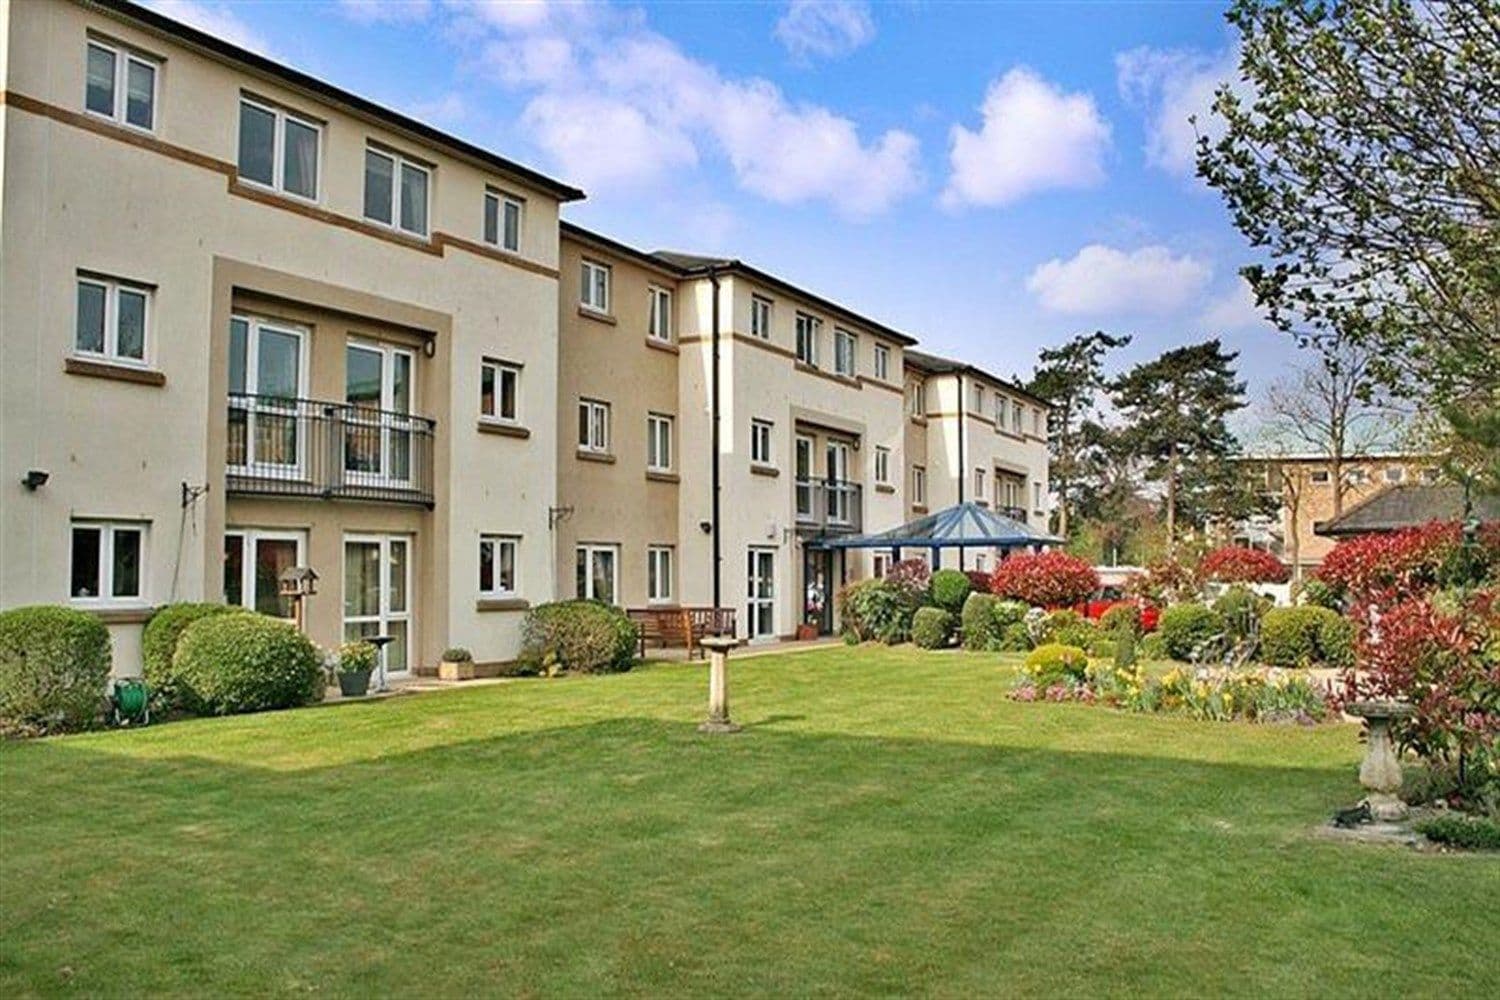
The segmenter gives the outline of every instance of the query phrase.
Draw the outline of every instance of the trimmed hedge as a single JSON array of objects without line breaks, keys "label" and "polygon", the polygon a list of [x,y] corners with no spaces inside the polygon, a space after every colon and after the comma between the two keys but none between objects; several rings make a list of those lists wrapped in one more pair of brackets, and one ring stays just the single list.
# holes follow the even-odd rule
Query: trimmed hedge
[{"label": "trimmed hedge", "polygon": [[142,632],[142,652],[144,664],[144,676],[152,694],[161,704],[169,706],[182,706],[182,701],[174,671],[174,657],[181,635],[193,623],[204,618],[231,613],[248,614],[249,610],[239,606],[210,603],[181,602],[162,606],[150,617]]},{"label": "trimmed hedge", "polygon": [[1334,612],[1330,612],[1331,617],[1325,617],[1319,626],[1316,639],[1320,657],[1329,666],[1344,669],[1354,667],[1356,650],[1357,630],[1354,622]]},{"label": "trimmed hedge", "polygon": [[96,724],[102,718],[111,660],[111,645],[108,630],[95,616],[76,609],[59,606],[28,606],[0,612],[0,731],[26,735],[84,729]]},{"label": "trimmed hedge", "polygon": [[[1329,629],[1330,652],[1337,656],[1348,656],[1352,662],[1353,648],[1352,629],[1345,638],[1342,617],[1336,612],[1318,606],[1304,605],[1296,607],[1271,609],[1262,617],[1260,657],[1268,665],[1282,667],[1304,667],[1327,660],[1327,656],[1320,645],[1319,638],[1324,627]],[[1347,651],[1340,645],[1347,637]]]},{"label": "trimmed hedge", "polygon": [[1416,830],[1434,842],[1465,849],[1500,851],[1500,822],[1482,817],[1467,817],[1456,815],[1443,815],[1417,823]]},{"label": "trimmed hedge", "polygon": [[997,598],[987,593],[971,592],[964,603],[960,617],[962,644],[965,649],[974,650],[992,649],[998,644],[1000,637],[995,615],[995,607],[999,602]]},{"label": "trimmed hedge", "polygon": [[1064,644],[1050,643],[1039,646],[1028,655],[1025,662],[1025,671],[1038,686],[1046,686],[1065,679],[1084,680],[1087,671],[1088,657],[1082,648]]},{"label": "trimmed hedge", "polygon": [[1000,650],[1008,652],[1027,652],[1033,648],[1030,631],[1023,622],[1014,622],[1004,626],[1001,630]]},{"label": "trimmed hedge", "polygon": [[187,709],[201,714],[226,715],[298,707],[321,699],[327,681],[318,647],[289,622],[256,613],[208,615],[190,624],[179,637],[173,667],[179,695]]},{"label": "trimmed hedge", "polygon": [[638,628],[621,609],[601,602],[588,600],[567,600],[539,605],[528,611],[523,628],[521,661],[539,670],[549,671],[554,667],[578,673],[624,672],[632,667],[639,638]]},{"label": "trimmed hedge", "polygon": [[930,586],[931,599],[935,605],[954,614],[960,613],[972,587],[967,574],[955,569],[940,569],[932,575]]},{"label": "trimmed hedge", "polygon": [[957,619],[952,613],[942,608],[934,607],[924,607],[917,610],[913,618],[911,631],[913,643],[924,649],[939,649],[948,647],[954,633]]},{"label": "trimmed hedge", "polygon": [[1212,609],[1200,603],[1190,602],[1170,606],[1162,612],[1157,633],[1161,638],[1163,650],[1170,658],[1186,661],[1199,644],[1215,635],[1225,632],[1225,624],[1221,616]]}]

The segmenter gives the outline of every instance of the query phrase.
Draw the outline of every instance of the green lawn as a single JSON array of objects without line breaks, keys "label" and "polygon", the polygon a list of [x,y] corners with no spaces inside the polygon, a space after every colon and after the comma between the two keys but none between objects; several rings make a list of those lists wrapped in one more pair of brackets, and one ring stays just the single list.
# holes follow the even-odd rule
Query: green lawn
[{"label": "green lawn", "polygon": [[375,702],[0,746],[0,997],[37,994],[604,995],[811,994],[1060,995],[1500,995],[1500,859],[1329,844],[1309,833],[1336,806],[1356,800],[1357,729],[1342,725],[1311,729],[1199,723],[1070,705],[1021,705],[1006,700],[1013,662],[991,655],[844,648],[740,660],[731,676],[739,736],[700,737],[706,685],[702,666],[656,665],[622,676],[520,682]]}]

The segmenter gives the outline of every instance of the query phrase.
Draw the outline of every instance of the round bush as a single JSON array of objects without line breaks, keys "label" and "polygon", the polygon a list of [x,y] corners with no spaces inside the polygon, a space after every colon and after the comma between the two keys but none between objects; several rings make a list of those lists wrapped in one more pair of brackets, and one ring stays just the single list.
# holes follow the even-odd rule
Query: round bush
[{"label": "round bush", "polygon": [[1183,603],[1170,606],[1162,612],[1158,629],[1164,652],[1173,659],[1188,660],[1194,650],[1200,643],[1225,632],[1225,624],[1221,616],[1212,609],[1200,603]]},{"label": "round bush", "polygon": [[1112,605],[1101,614],[1098,620],[1099,631],[1112,635],[1116,635],[1127,631],[1138,637],[1143,632],[1141,609],[1134,601],[1121,601]]},{"label": "round bush", "polygon": [[1324,617],[1319,625],[1316,637],[1316,643],[1319,655],[1322,661],[1329,666],[1343,669],[1354,667],[1357,631],[1354,622],[1336,613],[1330,611],[1328,616]]},{"label": "round bush", "polygon": [[954,614],[959,614],[971,589],[970,580],[966,574],[956,569],[940,569],[931,576],[930,590],[933,603],[937,606]]},{"label": "round bush", "polygon": [[1068,610],[1058,610],[1046,614],[1041,620],[1039,634],[1041,643],[1050,643],[1055,641],[1059,633],[1078,629],[1088,624],[1085,618],[1076,611]]},{"label": "round bush", "polygon": [[1198,573],[1202,579],[1230,583],[1284,583],[1289,577],[1289,568],[1269,552],[1241,546],[1225,546],[1208,553],[1199,564]]},{"label": "round bush", "polygon": [[257,613],[208,616],[190,624],[179,637],[173,667],[180,696],[187,709],[202,714],[224,715],[289,708],[309,704],[322,698],[326,680],[318,647],[289,622]]},{"label": "round bush", "polygon": [[163,704],[171,706],[181,706],[181,698],[173,668],[175,652],[182,633],[193,623],[207,617],[232,613],[251,613],[243,607],[210,603],[182,602],[163,606],[154,613],[143,629],[142,646],[145,679],[153,696]]},{"label": "round bush", "polygon": [[109,630],[95,617],[85,612],[61,606],[30,606],[0,612],[0,730],[24,735],[85,729],[102,718],[111,657]]},{"label": "round bush", "polygon": [[1236,637],[1243,637],[1250,634],[1254,626],[1272,606],[1272,601],[1242,585],[1236,585],[1228,588],[1214,600],[1212,608],[1223,620],[1230,634]]},{"label": "round bush", "polygon": [[1002,632],[1011,625],[1024,624],[1029,606],[1023,602],[1005,599],[1000,599],[993,607],[993,612],[996,628]]},{"label": "round bush", "polygon": [[1319,633],[1324,624],[1343,620],[1337,613],[1321,607],[1304,605],[1296,607],[1269,609],[1261,620],[1260,657],[1268,665],[1282,667],[1307,667],[1320,660]]},{"label": "round bush", "polygon": [[1036,647],[1026,658],[1025,671],[1038,686],[1047,686],[1065,679],[1082,680],[1086,677],[1088,658],[1083,648],[1059,643],[1049,643]]},{"label": "round bush", "polygon": [[998,601],[993,595],[971,591],[964,603],[960,619],[962,643],[966,650],[984,650],[994,648],[998,645],[1000,635],[994,612]]},{"label": "round bush", "polygon": [[915,612],[912,623],[911,632],[913,642],[920,647],[926,649],[947,648],[953,635],[957,619],[952,613],[942,608],[934,607],[922,607]]},{"label": "round bush", "polygon": [[637,627],[619,608],[598,601],[568,600],[539,605],[529,611],[523,627],[522,660],[541,669],[557,668],[580,673],[623,672],[632,666],[639,635]]},{"label": "round bush", "polygon": [[1041,606],[1072,605],[1087,598],[1100,587],[1099,575],[1087,561],[1053,549],[1039,554],[1015,554],[1001,561],[992,578],[991,591],[997,594]]},{"label": "round bush", "polygon": [[1000,636],[1000,650],[1008,652],[1026,652],[1032,649],[1033,645],[1029,628],[1022,622],[1012,622],[1001,629]]}]

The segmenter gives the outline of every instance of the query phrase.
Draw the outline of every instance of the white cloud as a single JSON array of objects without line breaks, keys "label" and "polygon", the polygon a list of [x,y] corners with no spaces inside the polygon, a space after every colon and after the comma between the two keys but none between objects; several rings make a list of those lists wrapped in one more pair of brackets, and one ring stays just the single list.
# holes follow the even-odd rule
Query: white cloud
[{"label": "white cloud", "polygon": [[845,55],[872,41],[876,34],[875,25],[868,4],[857,0],[791,0],[786,11],[774,27],[774,35],[793,57],[803,61],[814,57],[833,58]]},{"label": "white cloud", "polygon": [[1211,330],[1237,330],[1269,325],[1265,315],[1256,304],[1253,289],[1243,278],[1238,278],[1231,290],[1211,301],[1201,317],[1201,325]]},{"label": "white cloud", "polygon": [[522,123],[565,168],[568,177],[593,188],[629,189],[656,182],[673,169],[697,164],[697,151],[691,140],[679,130],[653,119],[631,103],[604,96],[544,93],[531,100],[522,115]]},{"label": "white cloud", "polygon": [[[1197,132],[1215,138],[1222,133],[1222,122],[1211,112],[1215,91],[1222,83],[1233,82],[1239,89],[1238,51],[1235,47],[1216,54],[1190,50],[1163,50],[1142,46],[1116,55],[1117,84],[1123,97],[1146,112],[1146,144],[1144,150],[1147,163],[1174,175],[1189,177],[1195,174]],[[1192,119],[1197,118],[1196,132]]]},{"label": "white cloud", "polygon": [[967,204],[990,206],[1004,205],[1046,189],[1091,187],[1105,178],[1103,158],[1110,142],[1110,127],[1100,114],[1092,97],[1084,93],[1065,93],[1028,69],[1018,66],[990,85],[981,109],[983,122],[977,132],[956,124],[951,131],[951,175],[941,202],[951,209]]},{"label": "white cloud", "polygon": [[1096,315],[1112,313],[1167,314],[1180,308],[1202,290],[1211,276],[1212,266],[1187,254],[1175,256],[1164,246],[1154,245],[1126,251],[1099,244],[1089,244],[1068,260],[1053,258],[1034,270],[1026,284],[1046,310],[1071,315]]},{"label": "white cloud", "polygon": [[227,42],[263,55],[272,56],[274,52],[267,40],[247,24],[225,4],[206,0],[142,0],[146,6],[165,16],[187,24]]}]

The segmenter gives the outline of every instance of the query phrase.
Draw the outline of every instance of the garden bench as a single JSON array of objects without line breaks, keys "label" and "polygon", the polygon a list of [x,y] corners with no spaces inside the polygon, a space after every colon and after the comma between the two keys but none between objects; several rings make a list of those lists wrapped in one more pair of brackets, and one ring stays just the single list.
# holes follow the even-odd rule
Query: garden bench
[{"label": "garden bench", "polygon": [[687,649],[689,659],[704,656],[701,641],[705,636],[735,633],[735,613],[733,609],[703,607],[629,608],[626,613],[639,627],[639,654],[644,657],[648,642],[664,647],[683,647]]}]

